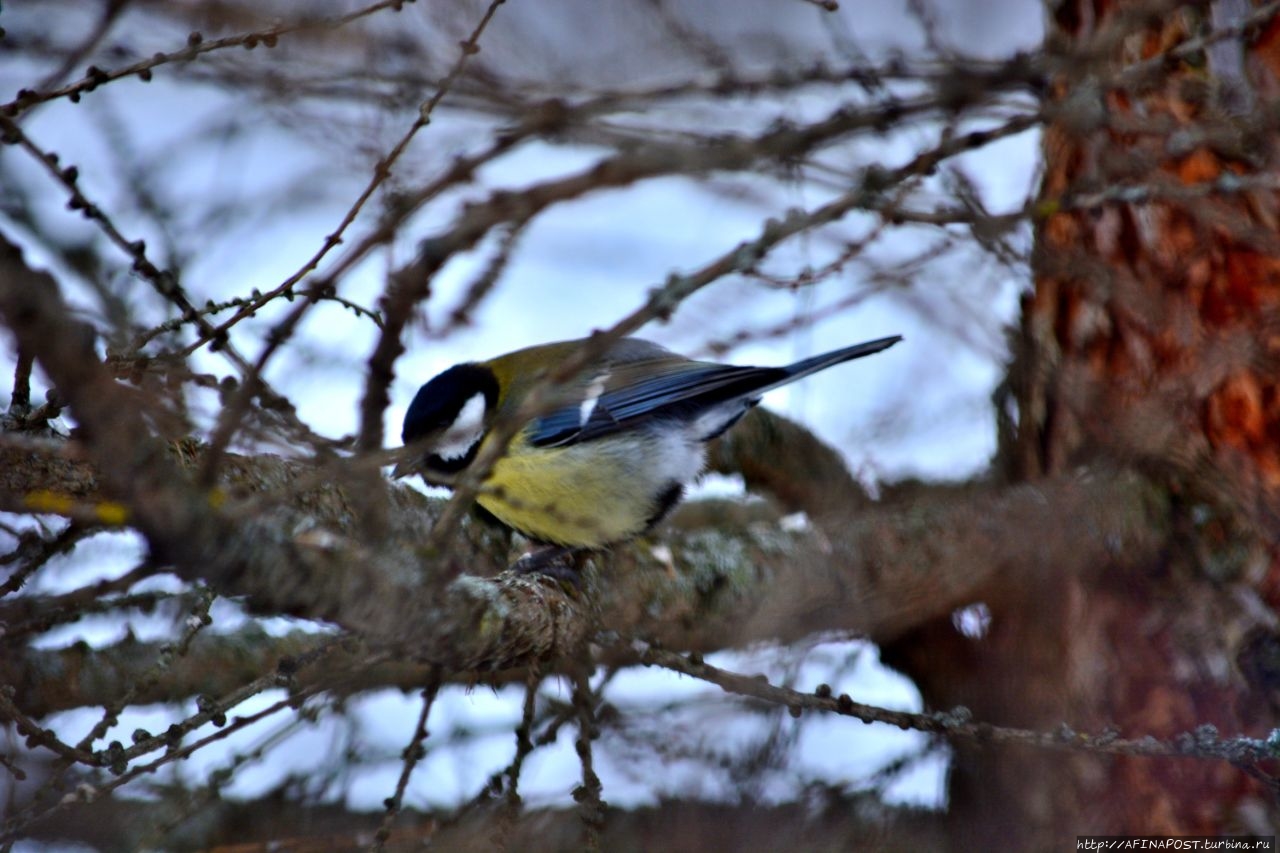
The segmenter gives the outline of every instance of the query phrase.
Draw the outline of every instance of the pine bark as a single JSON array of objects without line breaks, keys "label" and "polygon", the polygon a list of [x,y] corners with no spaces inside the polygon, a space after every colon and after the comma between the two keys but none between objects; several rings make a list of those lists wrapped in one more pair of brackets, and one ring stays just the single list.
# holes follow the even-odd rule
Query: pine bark
[{"label": "pine bark", "polygon": [[[1280,394],[1275,323],[1280,293],[1280,240],[1277,236],[1275,90],[1280,22],[1245,34],[1246,51],[1197,50],[1193,40],[1208,27],[1244,23],[1247,7],[1232,22],[1209,4],[1184,5],[1067,0],[1052,12],[1048,44],[1059,65],[1048,96],[1052,117],[1043,138],[1045,168],[1038,211],[1033,291],[1026,297],[1008,382],[1017,416],[1002,445],[1003,474],[1018,483],[1102,463],[1143,469],[1169,492],[1173,535],[1164,550],[1137,571],[1045,576],[1039,588],[992,593],[990,631],[979,640],[964,636],[940,619],[890,647],[889,659],[912,674],[931,705],[965,704],[982,720],[1036,728],[1115,729],[1125,735],[1171,737],[1204,725],[1263,737],[1275,723],[1274,613],[1278,591],[1276,507],[1280,479]],[[1271,797],[1231,766],[1036,753],[958,744],[949,799],[960,850],[976,844],[1065,850],[1078,834],[1219,834],[1271,830]]]}]

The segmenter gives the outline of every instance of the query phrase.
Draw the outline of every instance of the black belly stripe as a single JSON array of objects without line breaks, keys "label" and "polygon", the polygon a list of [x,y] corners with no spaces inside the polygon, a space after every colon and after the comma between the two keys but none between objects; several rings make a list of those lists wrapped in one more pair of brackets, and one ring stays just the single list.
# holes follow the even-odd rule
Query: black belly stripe
[{"label": "black belly stripe", "polygon": [[679,502],[683,496],[685,488],[683,484],[677,481],[671,481],[655,498],[655,507],[645,523],[644,530],[648,531],[658,524]]},{"label": "black belly stripe", "polygon": [[487,525],[501,527],[509,530],[513,529],[490,511],[477,502],[472,504],[472,510],[477,518],[483,523]]}]

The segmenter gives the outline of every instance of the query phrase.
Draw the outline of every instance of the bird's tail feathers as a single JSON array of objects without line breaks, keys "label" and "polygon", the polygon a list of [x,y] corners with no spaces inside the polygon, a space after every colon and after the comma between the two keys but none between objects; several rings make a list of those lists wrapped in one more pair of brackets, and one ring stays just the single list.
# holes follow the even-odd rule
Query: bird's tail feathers
[{"label": "bird's tail feathers", "polygon": [[847,347],[801,360],[785,368],[785,377],[761,390],[761,393],[776,388],[840,363],[878,353],[892,346],[903,339],[901,335],[894,335]]}]

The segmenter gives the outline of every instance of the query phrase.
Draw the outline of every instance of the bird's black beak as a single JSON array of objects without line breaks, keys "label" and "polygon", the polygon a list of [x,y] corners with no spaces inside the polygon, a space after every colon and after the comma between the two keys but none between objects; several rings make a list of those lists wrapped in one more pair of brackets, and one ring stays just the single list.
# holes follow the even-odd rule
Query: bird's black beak
[{"label": "bird's black beak", "polygon": [[417,473],[421,470],[420,449],[412,447],[402,447],[394,453],[396,461],[391,475],[393,479],[400,479]]}]

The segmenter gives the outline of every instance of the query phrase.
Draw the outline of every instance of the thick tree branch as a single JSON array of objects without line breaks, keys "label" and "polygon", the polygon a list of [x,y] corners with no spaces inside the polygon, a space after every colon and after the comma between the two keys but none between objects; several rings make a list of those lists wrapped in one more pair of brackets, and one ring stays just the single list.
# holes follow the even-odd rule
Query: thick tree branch
[{"label": "thick tree branch", "polygon": [[[580,596],[543,577],[484,577],[506,562],[502,547],[476,525],[467,525],[446,554],[425,549],[435,511],[422,495],[352,468],[346,475],[272,457],[228,458],[223,487],[208,493],[193,486],[183,467],[194,463],[191,452],[174,456],[149,434],[127,388],[107,375],[63,304],[52,279],[27,268],[16,249],[6,245],[0,256],[0,315],[37,357],[84,427],[94,474],[28,442],[1,448],[8,506],[41,491],[121,500],[129,523],[145,535],[155,555],[187,580],[202,580],[224,595],[244,595],[255,609],[335,622],[380,645],[395,645],[450,672],[501,668],[573,654],[595,629],[597,616],[609,629],[646,634],[672,647],[711,649],[764,639],[790,639],[821,630],[849,631],[884,640],[1003,588],[1035,588],[1046,573],[1087,573],[1120,563],[1141,564],[1164,540],[1167,513],[1155,489],[1131,476],[1069,477],[1010,490],[976,489],[965,501],[917,502],[907,509],[878,508],[824,524],[824,533],[787,533],[775,525],[750,524],[673,535],[666,550],[629,546],[600,559],[602,579]],[[457,564],[473,572],[441,586]]]},{"label": "thick tree branch", "polygon": [[712,443],[707,457],[710,469],[719,473],[741,475],[749,489],[768,491],[788,510],[805,512],[819,522],[834,515],[846,514],[852,509],[860,509],[870,503],[866,493],[849,472],[837,451],[819,440],[807,429],[781,416],[755,408],[731,430]]},{"label": "thick tree branch", "polygon": [[[859,796],[832,789],[813,802],[772,807],[675,801],[636,811],[612,811],[602,833],[602,848],[686,851],[722,849],[747,850],[809,849],[816,850],[929,850],[945,848],[944,828],[937,813],[916,809],[890,808],[871,796]],[[171,827],[164,846],[171,850],[237,851],[265,849],[282,838],[304,850],[363,849],[380,817],[331,804],[298,804],[286,791],[247,803],[206,793],[162,788],[155,799],[101,800],[81,804],[33,828],[32,839],[44,841],[77,841],[107,849],[132,849],[148,846],[152,827]],[[460,823],[449,825],[446,816],[407,810],[400,815],[387,842],[388,851],[417,850],[428,841],[441,850],[493,850],[494,812],[482,808]],[[549,809],[527,813],[512,829],[506,849],[530,851],[579,849],[582,827],[574,809]]]},{"label": "thick tree branch", "polygon": [[[152,675],[156,662],[170,644],[137,640],[131,636],[103,649],[80,644],[58,649],[12,649],[0,661],[0,682],[14,688],[12,701],[33,719],[76,707],[108,706],[117,701],[127,688],[134,685],[133,703],[141,705],[182,701],[197,695],[222,696],[273,671],[294,671],[293,661],[317,650],[328,637],[320,634],[299,631],[275,637],[254,626],[229,634],[201,633],[184,653],[182,666],[168,668],[158,679]],[[427,681],[427,667],[403,661],[383,661],[368,666],[367,657],[339,649],[327,652],[324,667],[299,667],[291,682],[297,689],[321,688],[349,692],[386,687],[419,688]]]},{"label": "thick tree branch", "polygon": [[[249,595],[255,608],[322,619],[335,612],[360,620],[346,625],[382,642],[402,636],[405,623],[422,626],[412,637],[415,652],[456,672],[480,665],[495,669],[568,653],[589,632],[593,606],[606,628],[649,636],[673,648],[712,650],[754,641],[795,638],[822,630],[854,632],[882,641],[1004,588],[1034,589],[1051,573],[1086,574],[1125,565],[1139,565],[1158,550],[1167,535],[1166,510],[1155,487],[1134,475],[1074,476],[1011,489],[975,486],[963,501],[954,500],[953,488],[914,493],[910,506],[873,506],[821,532],[785,532],[774,522],[731,514],[711,519],[712,528],[668,529],[662,550],[643,543],[607,554],[589,596],[572,594],[541,578],[462,576],[435,606],[428,566],[440,564],[416,552],[439,506],[409,489],[386,484],[386,528],[377,548],[348,539],[346,532],[360,527],[344,493],[304,464],[267,457],[228,457],[231,480],[271,501],[292,502],[293,509],[274,505],[270,516],[298,533],[300,563],[260,563],[244,542],[253,573],[193,572],[227,595]],[[84,485],[95,481],[81,463],[60,463],[56,446],[29,442],[0,446],[6,488],[75,492],[87,502],[96,498]],[[475,572],[492,574],[506,561],[503,545],[481,525],[468,523],[449,556]],[[402,622],[415,609],[437,613],[440,624]],[[260,519],[237,537],[271,527]],[[284,533],[270,534],[284,550]]]}]

